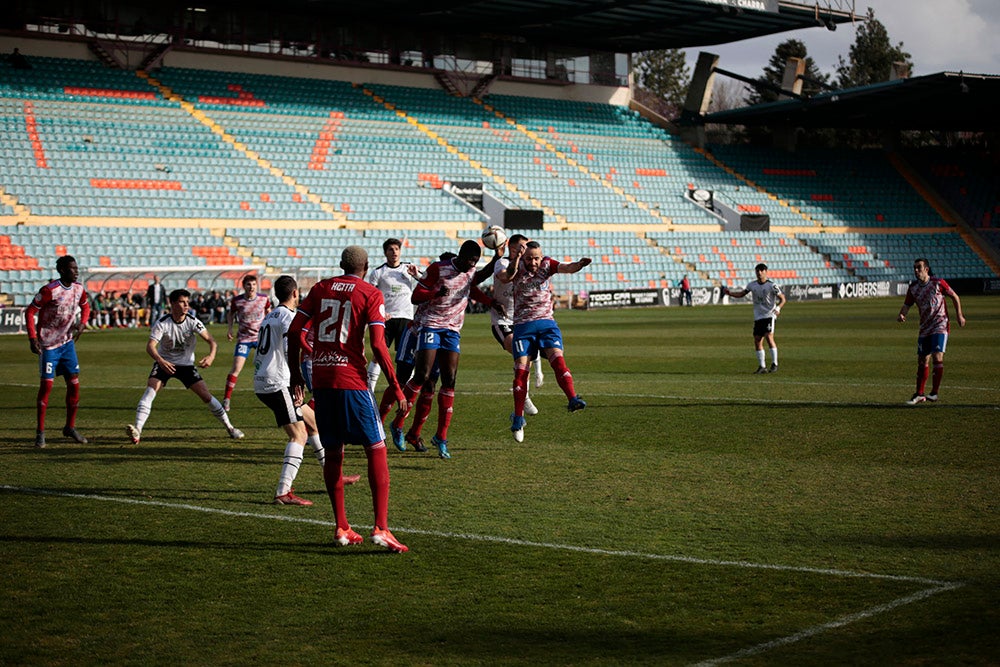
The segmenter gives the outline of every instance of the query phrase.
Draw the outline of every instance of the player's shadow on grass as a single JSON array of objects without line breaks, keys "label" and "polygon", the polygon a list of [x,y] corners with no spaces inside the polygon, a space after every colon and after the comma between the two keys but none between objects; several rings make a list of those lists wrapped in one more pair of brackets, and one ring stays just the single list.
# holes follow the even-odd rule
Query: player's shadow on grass
[{"label": "player's shadow on grass", "polygon": [[1000,410],[1000,404],[937,404],[914,406],[909,405],[904,402],[880,403],[801,401],[776,401],[765,398],[741,400],[712,400],[710,403],[696,398],[691,399],[672,399],[659,402],[630,403],[626,406],[592,406],[588,404],[587,411],[611,408],[617,411],[625,409],[646,408],[696,408],[700,410],[719,408],[729,409],[739,407],[758,408],[762,405],[783,409],[855,409],[912,411],[935,410],[946,410],[950,411],[963,410]]},{"label": "player's shadow on grass", "polygon": [[86,455],[88,461],[99,464],[129,464],[140,460],[146,462],[195,461],[203,463],[214,463],[248,465],[265,465],[274,463],[277,456],[277,465],[280,466],[281,453],[274,454],[269,452],[243,450],[215,444],[189,447],[167,447],[147,446],[146,442],[137,446],[114,443],[103,444],[93,441],[87,445],[65,444],[57,442],[41,451],[47,456],[60,457],[69,457]]},{"label": "player's shadow on grass", "polygon": [[976,551],[986,549],[993,551],[1000,549],[1000,534],[985,534],[979,535],[951,533],[944,532],[940,534],[887,535],[883,534],[873,535],[856,535],[838,536],[834,542],[838,545],[874,546],[879,548],[904,549],[931,549],[937,551]]},{"label": "player's shadow on grass", "polygon": [[40,545],[145,547],[157,549],[172,548],[189,550],[194,549],[202,549],[245,552],[250,551],[311,554],[341,556],[368,556],[393,555],[393,553],[373,544],[367,539],[363,544],[344,547],[334,544],[331,531],[330,542],[281,542],[241,541],[237,542],[185,540],[160,540],[148,538],[114,538],[68,537],[13,535],[0,535],[0,542],[41,544]]}]

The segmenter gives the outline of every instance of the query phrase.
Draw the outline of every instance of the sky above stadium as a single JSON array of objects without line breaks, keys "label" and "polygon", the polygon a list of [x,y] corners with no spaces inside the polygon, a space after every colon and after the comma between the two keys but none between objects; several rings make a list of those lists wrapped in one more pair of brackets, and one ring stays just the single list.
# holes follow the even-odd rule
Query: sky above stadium
[{"label": "sky above stadium", "polygon": [[[913,75],[922,75],[945,71],[960,71],[1000,75],[1000,0],[856,0],[856,12],[863,16],[869,6],[875,9],[875,17],[886,27],[892,45],[903,42],[904,51],[910,53],[914,66]],[[720,55],[719,66],[747,76],[759,77],[778,44],[793,37],[804,42],[808,52],[822,72],[835,73],[838,55],[847,56],[856,36],[856,27],[844,23],[833,32],[820,27],[702,49]],[[687,49],[688,64],[693,69],[699,49]]]}]

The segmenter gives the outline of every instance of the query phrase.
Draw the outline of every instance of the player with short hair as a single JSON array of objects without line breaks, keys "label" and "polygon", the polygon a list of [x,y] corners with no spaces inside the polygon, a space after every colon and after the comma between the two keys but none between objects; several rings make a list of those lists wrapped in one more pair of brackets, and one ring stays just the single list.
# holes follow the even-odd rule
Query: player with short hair
[{"label": "player with short hair", "polygon": [[231,370],[227,376],[223,404],[224,410],[229,411],[233,392],[239,376],[252,349],[256,348],[260,326],[264,318],[271,310],[271,302],[267,295],[257,292],[258,281],[255,275],[246,275],[241,282],[245,293],[233,296],[227,315],[227,338],[230,342],[234,339],[233,326],[237,320],[239,324],[236,336],[237,343],[235,347]]},{"label": "player with short hair", "polygon": [[[482,253],[478,242],[467,239],[460,248],[458,256],[447,261],[438,261],[429,266],[422,281],[418,283],[412,297],[414,303],[428,302],[417,341],[416,365],[414,373],[404,388],[406,401],[411,404],[432,375],[436,363],[439,369],[441,389],[438,393],[438,429],[432,440],[440,458],[451,458],[447,445],[447,434],[453,412],[455,389],[460,352],[460,333],[470,298],[491,308],[503,307],[475,286],[491,274],[496,262],[504,251],[504,243],[498,246],[492,259],[483,269],[475,270]],[[397,413],[391,425],[393,438],[399,448],[407,411]]]},{"label": "player with short hair", "polygon": [[[48,403],[56,375],[63,375],[66,383],[66,419],[62,434],[80,444],[86,444],[88,440],[77,431],[75,426],[79,403],[79,364],[74,344],[87,326],[90,312],[89,297],[83,285],[78,282],[79,271],[76,259],[68,254],[57,258],[56,265],[59,279],[44,285],[24,312],[31,353],[39,356],[40,385],[37,395],[35,447],[46,447],[45,424]],[[77,311],[81,315],[77,321]]]},{"label": "player with short hair", "polygon": [[[779,286],[768,279],[768,268],[766,264],[760,263],[755,266],[756,280],[748,283],[744,289],[732,291],[725,287],[722,288],[722,294],[735,298],[742,298],[748,294],[752,294],[754,315],[754,337],[758,366],[754,374],[772,373],[778,371],[778,350],[774,337],[774,331],[776,320],[786,302],[786,298]],[[763,345],[765,340],[768,344],[772,361],[770,368],[765,367],[765,353]]]},{"label": "player with short hair", "polygon": [[226,428],[230,438],[238,440],[245,438],[243,432],[233,426],[221,403],[210,393],[206,383],[197,370],[195,360],[195,350],[198,337],[204,340],[210,345],[209,353],[197,362],[197,368],[209,368],[213,362],[217,351],[217,343],[201,321],[191,310],[190,303],[191,293],[184,289],[175,289],[168,296],[169,311],[153,324],[146,347],[147,353],[154,361],[145,390],[137,405],[135,423],[126,425],[126,433],[133,444],[139,444],[143,428],[150,415],[152,405],[159,390],[172,378],[176,378],[208,405],[211,412]]},{"label": "player with short hair", "polygon": [[368,478],[372,493],[375,520],[371,536],[373,542],[395,552],[405,552],[409,549],[394,537],[387,527],[388,502],[390,482],[384,432],[372,392],[368,389],[364,337],[368,329],[372,351],[396,396],[400,410],[406,408],[406,401],[396,378],[384,337],[385,308],[381,292],[364,280],[368,267],[368,253],[359,246],[349,246],[342,251],[341,265],[345,275],[323,280],[315,284],[301,303],[289,329],[287,340],[291,382],[296,400],[304,398],[304,381],[300,369],[302,328],[309,322],[315,333],[312,357],[313,393],[316,406],[317,427],[327,454],[324,477],[335,515],[337,525],[335,540],[338,545],[360,544],[364,538],[350,527],[346,514],[344,499],[343,459],[345,445],[351,443],[363,445],[368,464]]},{"label": "player with short hair", "polygon": [[[395,238],[388,238],[382,246],[386,262],[369,272],[366,281],[382,291],[386,312],[385,333],[387,347],[391,347],[398,352],[401,339],[413,318],[414,308],[411,298],[415,280],[412,274],[415,267],[410,263],[401,261],[401,250],[403,242]],[[367,371],[369,389],[374,391],[380,374],[379,365],[374,360],[369,363]]]},{"label": "player with short hair", "polygon": [[[501,274],[505,273],[510,263],[528,242],[528,238],[521,234],[513,234],[508,239],[508,256],[499,259],[494,267],[493,278],[493,298],[501,303],[505,311],[503,315],[491,309],[491,331],[495,339],[508,354],[512,353],[514,300],[513,283],[504,283]],[[536,387],[541,387],[544,377],[542,370],[542,355],[537,351],[531,362],[535,372]],[[538,409],[531,400],[526,386],[524,413],[527,417],[538,414]]]},{"label": "player with short hair", "polygon": [[[897,317],[898,322],[905,322],[907,313],[912,305],[917,304],[920,317],[917,350],[918,362],[915,392],[907,404],[915,405],[928,401],[937,402],[944,369],[943,358],[946,350],[950,328],[950,323],[945,296],[952,300],[960,327],[964,327],[966,323],[959,296],[944,279],[935,277],[927,258],[919,258],[914,261],[913,270],[916,279],[910,283],[902,306]],[[931,394],[924,395],[931,357],[934,362]]]},{"label": "player with short hair", "polygon": [[[408,445],[413,447],[416,452],[423,453],[428,451],[421,436],[421,432],[433,406],[436,384],[441,372],[436,362],[432,368],[431,377],[422,385],[418,396],[412,406],[413,421],[403,436],[401,426],[389,425],[394,444],[399,451],[406,451]],[[412,377],[416,364],[417,345],[420,329],[427,311],[430,307],[430,301],[425,301],[415,306],[413,318],[400,340],[396,353],[396,373],[398,379],[402,385]],[[383,395],[379,408],[380,416],[383,422],[388,415],[394,398],[388,387]],[[439,257],[439,261],[448,261],[458,256],[453,252],[444,252]],[[418,282],[425,277],[413,267],[412,272]]]},{"label": "player with short hair", "polygon": [[514,379],[513,383],[514,411],[511,415],[511,430],[517,442],[523,441],[526,422],[525,415],[529,362],[533,355],[541,352],[555,372],[557,382],[568,399],[568,410],[572,412],[584,409],[587,405],[576,392],[572,375],[564,359],[562,334],[554,318],[550,281],[552,276],[561,273],[576,273],[592,263],[591,258],[584,257],[574,262],[560,262],[544,255],[538,241],[528,241],[514,254],[505,272],[500,274],[501,282],[513,284],[514,299],[513,330],[511,347],[514,361]]}]

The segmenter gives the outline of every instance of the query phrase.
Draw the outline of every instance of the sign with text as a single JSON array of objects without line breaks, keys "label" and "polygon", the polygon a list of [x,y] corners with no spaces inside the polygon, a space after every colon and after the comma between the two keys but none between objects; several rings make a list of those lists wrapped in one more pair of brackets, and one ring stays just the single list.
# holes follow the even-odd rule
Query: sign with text
[{"label": "sign with text", "polygon": [[661,290],[655,289],[645,289],[641,290],[625,290],[593,291],[588,294],[587,309],[651,306],[658,306],[667,305],[662,299]]}]

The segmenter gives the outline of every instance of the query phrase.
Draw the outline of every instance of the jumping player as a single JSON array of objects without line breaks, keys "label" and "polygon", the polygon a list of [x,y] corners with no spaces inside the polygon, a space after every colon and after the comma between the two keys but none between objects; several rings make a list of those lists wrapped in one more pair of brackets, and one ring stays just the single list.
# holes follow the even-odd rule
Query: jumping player
[{"label": "jumping player", "polygon": [[230,408],[231,398],[239,376],[252,349],[256,348],[260,326],[264,318],[271,309],[271,302],[267,295],[257,292],[257,278],[252,275],[246,275],[241,282],[245,293],[232,297],[227,316],[227,338],[230,342],[234,339],[233,328],[234,322],[238,320],[237,344],[234,349],[233,363],[230,372],[227,376],[223,404],[223,408],[228,412]]},{"label": "jumping player", "polygon": [[132,444],[139,444],[143,427],[149,417],[152,405],[159,390],[172,378],[176,378],[208,405],[211,412],[226,428],[230,438],[237,440],[245,438],[243,432],[233,426],[221,403],[212,395],[195,365],[195,348],[198,337],[204,340],[210,345],[209,353],[197,362],[198,368],[208,368],[213,363],[217,350],[217,343],[201,321],[190,311],[190,292],[184,289],[176,289],[169,294],[169,311],[153,324],[146,347],[147,354],[154,360],[145,391],[137,404],[135,423],[126,425],[126,432]]},{"label": "jumping player", "polygon": [[406,552],[409,548],[397,540],[387,528],[388,503],[390,482],[384,431],[372,393],[368,390],[364,335],[368,328],[373,356],[377,359],[388,382],[396,394],[399,408],[405,411],[406,401],[396,378],[384,337],[384,304],[382,294],[364,280],[368,267],[367,251],[358,246],[349,246],[342,251],[341,267],[346,274],[317,282],[301,303],[288,332],[288,358],[294,396],[300,402],[304,396],[304,381],[300,369],[302,328],[310,322],[315,332],[312,356],[313,391],[316,407],[317,427],[327,454],[324,477],[335,515],[337,525],[335,540],[338,545],[360,544],[364,538],[350,527],[345,511],[343,470],[344,446],[349,443],[363,445],[368,463],[368,478],[372,493],[375,521],[371,536],[373,542],[395,552]]},{"label": "jumping player", "polygon": [[592,260],[586,257],[574,262],[564,263],[543,255],[540,245],[537,241],[529,241],[515,254],[505,272],[500,275],[502,282],[514,284],[514,326],[512,340],[512,354],[514,361],[514,379],[513,383],[514,411],[511,415],[511,430],[517,442],[524,441],[525,411],[530,358],[539,352],[547,359],[555,374],[557,382],[568,399],[568,410],[572,412],[584,409],[587,405],[576,392],[572,375],[564,360],[562,334],[553,316],[550,278],[559,273],[575,273],[590,265]]},{"label": "jumping player", "polygon": [[[507,268],[516,255],[522,252],[529,239],[521,234],[514,234],[508,238],[508,256],[498,260],[494,268],[493,297],[503,305],[505,313],[502,315],[495,310],[491,310],[491,330],[494,337],[501,346],[508,354],[512,352],[514,300],[513,284],[503,282],[502,274],[506,273]],[[535,371],[536,387],[541,387],[544,377],[541,366],[542,357],[537,351],[531,363]],[[535,415],[539,412],[528,395],[526,387],[524,413],[527,417]]]},{"label": "jumping player", "polygon": [[[937,402],[944,368],[943,359],[949,336],[950,324],[945,296],[952,300],[960,327],[964,327],[966,322],[958,295],[944,279],[934,277],[928,259],[918,257],[913,266],[915,280],[910,283],[904,302],[897,317],[898,322],[905,322],[907,313],[912,305],[918,305],[920,320],[917,347],[918,362],[915,392],[907,404],[915,405],[928,401]],[[929,372],[929,362],[932,357],[934,361],[931,394],[924,394]]]},{"label": "jumping player", "polygon": [[[768,279],[768,268],[766,264],[760,263],[755,266],[756,281],[749,282],[743,290],[731,291],[723,286],[722,293],[737,299],[752,293],[754,314],[754,328],[753,332],[758,366],[754,374],[772,373],[778,371],[778,351],[774,337],[775,322],[787,300],[780,287]],[[772,361],[770,368],[765,367],[765,353],[763,344],[766,339],[769,347]]]},{"label": "jumping player", "polygon": [[[428,302],[417,342],[416,365],[414,373],[404,388],[406,402],[411,403],[431,377],[436,362],[440,372],[440,390],[438,394],[438,427],[432,443],[438,450],[439,457],[446,459],[451,458],[447,445],[447,432],[452,418],[457,374],[460,352],[460,332],[464,322],[465,312],[470,298],[493,308],[503,307],[475,286],[491,275],[496,262],[502,255],[505,244],[498,246],[492,260],[482,269],[475,271],[481,255],[481,249],[476,241],[466,240],[460,248],[458,256],[448,261],[438,261],[429,266],[422,282],[418,283],[412,297],[415,303]],[[408,413],[404,411],[397,414],[391,425],[394,436],[401,431]]]},{"label": "jumping player", "polygon": [[[40,383],[37,398],[35,447],[45,448],[45,421],[49,399],[56,375],[63,375],[66,383],[66,420],[62,434],[77,443],[85,444],[89,441],[76,430],[75,425],[79,402],[79,364],[75,348],[75,342],[87,326],[90,311],[89,298],[83,285],[78,282],[79,270],[74,256],[64,255],[57,259],[56,268],[60,277],[41,288],[24,313],[31,352],[39,356]],[[79,321],[75,318],[80,311]]]}]

